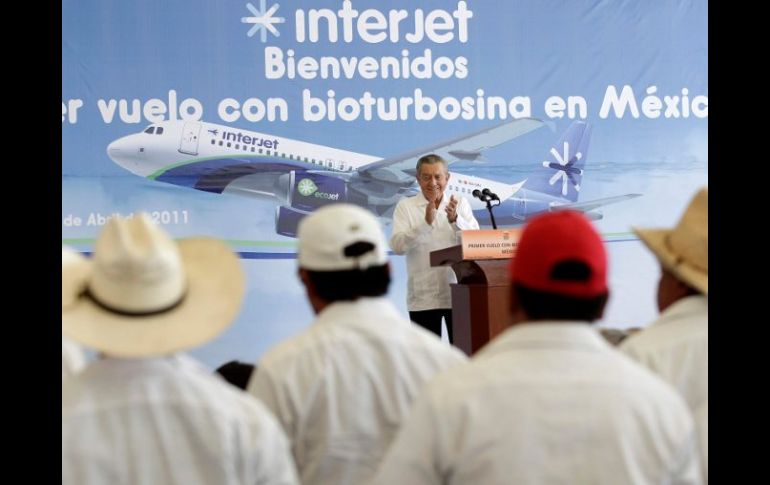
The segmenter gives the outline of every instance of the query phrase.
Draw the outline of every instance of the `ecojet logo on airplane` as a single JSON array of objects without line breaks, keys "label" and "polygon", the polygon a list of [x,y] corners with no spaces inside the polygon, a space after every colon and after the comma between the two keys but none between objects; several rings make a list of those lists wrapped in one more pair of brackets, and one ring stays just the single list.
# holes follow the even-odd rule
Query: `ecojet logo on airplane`
[{"label": "ecojet logo on airplane", "polygon": [[305,178],[300,181],[297,186],[298,192],[303,196],[308,197],[315,193],[318,189],[316,185],[311,179]]},{"label": "ecojet logo on airplane", "polygon": [[333,193],[322,192],[318,191],[318,187],[312,180],[308,178],[303,178],[297,185],[297,190],[302,196],[307,197],[313,196],[317,198],[331,200],[335,201],[339,199],[340,195],[339,193]]}]

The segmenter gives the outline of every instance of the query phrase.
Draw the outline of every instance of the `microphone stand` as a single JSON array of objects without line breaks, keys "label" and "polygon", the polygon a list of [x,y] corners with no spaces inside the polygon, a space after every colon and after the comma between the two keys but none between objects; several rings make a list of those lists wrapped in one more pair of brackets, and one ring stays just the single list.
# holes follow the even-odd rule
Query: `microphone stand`
[{"label": "microphone stand", "polygon": [[497,228],[496,222],[493,214],[491,202],[492,199],[488,197],[486,201],[487,208],[489,212],[492,224],[494,230],[498,229]]},{"label": "microphone stand", "polygon": [[472,192],[472,195],[482,201],[486,202],[487,208],[489,212],[491,221],[492,223],[493,229],[497,230],[497,227],[492,210],[493,205],[491,204],[492,200],[496,200],[499,202],[494,206],[500,205],[500,200],[498,196],[490,191],[487,187],[483,191],[477,189]]}]

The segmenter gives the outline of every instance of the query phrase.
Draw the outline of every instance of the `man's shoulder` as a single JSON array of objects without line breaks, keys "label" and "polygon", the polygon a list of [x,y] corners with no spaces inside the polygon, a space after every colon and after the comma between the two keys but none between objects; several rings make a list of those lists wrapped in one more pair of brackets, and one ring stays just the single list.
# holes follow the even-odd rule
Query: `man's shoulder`
[{"label": "man's shoulder", "polygon": [[318,327],[314,320],[308,327],[298,334],[278,343],[266,351],[260,359],[258,363],[258,369],[268,369],[276,366],[280,367],[288,361],[292,361],[302,357],[309,357],[310,351],[318,346],[324,329]]},{"label": "man's shoulder", "polygon": [[708,332],[707,323],[694,320],[669,321],[664,318],[660,318],[643,329],[630,336],[620,344],[620,348],[623,352],[641,354],[668,352],[684,346],[695,345],[708,341]]},{"label": "man's shoulder", "polygon": [[421,196],[421,194],[414,194],[416,195],[409,196],[405,196],[400,199],[397,204],[397,206],[399,205],[403,206],[410,205],[416,205],[419,201],[418,195],[419,196]]}]

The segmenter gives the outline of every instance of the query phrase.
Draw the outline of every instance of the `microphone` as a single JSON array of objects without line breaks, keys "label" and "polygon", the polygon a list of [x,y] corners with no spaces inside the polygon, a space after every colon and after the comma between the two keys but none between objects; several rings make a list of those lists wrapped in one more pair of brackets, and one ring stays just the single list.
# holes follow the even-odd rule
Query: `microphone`
[{"label": "microphone", "polygon": [[[491,200],[489,196],[478,189],[475,189],[472,193],[473,196],[484,202]],[[483,190],[488,191],[488,188]]]},{"label": "microphone", "polygon": [[500,200],[497,194],[493,193],[489,188],[484,188],[481,193],[487,197],[487,200]]}]

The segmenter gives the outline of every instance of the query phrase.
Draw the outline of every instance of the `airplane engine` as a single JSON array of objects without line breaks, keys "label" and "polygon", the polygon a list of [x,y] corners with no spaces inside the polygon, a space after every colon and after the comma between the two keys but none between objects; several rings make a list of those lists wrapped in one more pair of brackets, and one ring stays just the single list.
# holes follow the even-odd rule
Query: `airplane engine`
[{"label": "airplane engine", "polygon": [[286,204],[278,206],[276,210],[276,233],[289,237],[296,237],[298,223],[308,214],[325,205],[348,201],[347,182],[342,179],[319,174],[297,171],[292,171],[279,177],[276,183],[277,193],[282,194]]},{"label": "airplane engine", "polygon": [[346,181],[340,178],[319,174],[300,171],[292,171],[279,177],[276,182],[276,191],[289,207],[306,212],[311,212],[319,207],[333,203],[348,201],[348,194]]},{"label": "airplane engine", "polygon": [[276,212],[275,229],[276,233],[288,237],[296,238],[299,223],[308,213],[285,206],[276,206]]}]

